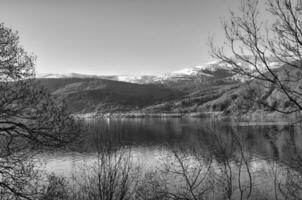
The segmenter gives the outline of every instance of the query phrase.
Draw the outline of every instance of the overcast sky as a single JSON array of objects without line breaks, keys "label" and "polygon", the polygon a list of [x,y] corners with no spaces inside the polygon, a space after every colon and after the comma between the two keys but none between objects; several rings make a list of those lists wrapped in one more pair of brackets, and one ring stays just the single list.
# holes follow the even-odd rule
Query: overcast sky
[{"label": "overcast sky", "polygon": [[213,35],[218,42],[222,42],[223,34],[221,23],[222,19],[228,16],[228,10],[233,7],[238,7],[238,0],[0,0],[0,20],[10,27],[19,31],[20,39],[22,44],[26,50],[37,55],[37,62],[36,69],[38,73],[68,73],[72,72],[90,74],[160,74],[202,64],[211,61],[207,44],[209,36]]}]

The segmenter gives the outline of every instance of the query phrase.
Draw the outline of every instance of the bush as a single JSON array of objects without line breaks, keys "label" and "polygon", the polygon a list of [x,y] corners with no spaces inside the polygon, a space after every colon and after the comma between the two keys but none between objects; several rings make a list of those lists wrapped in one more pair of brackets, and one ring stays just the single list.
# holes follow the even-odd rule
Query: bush
[{"label": "bush", "polygon": [[68,187],[69,183],[66,179],[62,177],[58,177],[54,175],[50,175],[49,177],[48,175],[48,184],[45,188],[44,190],[44,194],[42,195],[41,200],[65,200],[69,199],[69,191],[67,187]]}]

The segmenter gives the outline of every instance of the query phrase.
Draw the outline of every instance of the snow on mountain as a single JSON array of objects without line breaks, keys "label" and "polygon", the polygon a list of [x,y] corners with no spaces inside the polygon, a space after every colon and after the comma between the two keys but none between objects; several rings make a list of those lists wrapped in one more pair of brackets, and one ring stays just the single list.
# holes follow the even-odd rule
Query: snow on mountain
[{"label": "snow on mountain", "polygon": [[217,61],[214,61],[202,66],[190,67],[186,68],[176,71],[162,75],[111,75],[113,76],[105,75],[91,75],[74,73],[64,74],[57,74],[53,73],[45,74],[39,74],[38,73],[37,78],[100,78],[116,80],[120,81],[136,83],[136,82],[147,81],[162,81],[163,79],[178,76],[191,76],[202,75],[210,77],[212,76],[211,74],[202,72],[203,70],[214,71],[218,68]]},{"label": "snow on mountain", "polygon": [[172,72],[172,74],[176,74],[187,75],[196,75],[197,73],[197,71],[193,68],[186,68],[178,71]]},{"label": "snow on mountain", "polygon": [[[154,83],[162,83],[166,81],[167,80],[183,78],[194,77],[199,76],[212,77],[214,76],[208,72],[212,72],[216,70],[217,66],[213,65],[217,62],[212,62],[203,66],[198,66],[190,68],[186,68],[176,71],[162,75],[113,75],[111,76],[107,75],[101,76],[103,75],[90,75],[74,73],[64,74],[57,74],[53,73],[45,74],[39,74],[38,73],[37,78],[96,78],[114,80],[126,82],[143,84]],[[207,70],[207,73],[202,71]]]},{"label": "snow on mountain", "polygon": [[[74,73],[64,74],[38,74],[36,78],[96,78],[112,80],[141,84],[164,83],[167,81],[190,80],[196,79],[197,78],[201,78],[205,80],[210,79],[224,79],[226,78],[232,80],[238,80],[243,81],[247,79],[247,77],[234,73],[231,67],[224,63],[217,61],[212,61],[203,65],[199,65],[194,67],[189,67],[179,70],[162,75],[90,75]],[[279,67],[279,64],[275,62],[271,62],[270,65],[271,68],[275,68]],[[244,66],[246,69],[253,70],[253,66]],[[265,66],[259,65],[259,68],[263,68],[265,71]]]},{"label": "snow on mountain", "polygon": [[193,67],[190,68],[186,68],[176,71],[166,74],[166,77],[181,76],[191,76],[202,75],[210,77],[213,77],[213,75],[206,72],[213,72],[219,69],[221,69],[230,70],[225,67],[225,66],[217,61],[214,61],[207,63],[204,65],[200,65]]},{"label": "snow on mountain", "polygon": [[51,74],[37,74],[36,78],[37,77],[38,78],[63,78],[67,75],[59,74],[55,74],[49,73]]},{"label": "snow on mountain", "polygon": [[158,78],[157,76],[147,75],[103,75],[91,75],[75,73],[63,74],[54,74],[50,73],[48,74],[37,74],[36,78],[93,78],[102,79],[119,81],[133,83],[149,83],[156,82]]},{"label": "snow on mountain", "polygon": [[146,77],[146,79],[149,77],[153,77],[151,76],[143,76],[127,75],[120,75],[116,76],[117,80],[120,81],[134,83],[139,83],[143,81],[144,81],[144,77]]},{"label": "snow on mountain", "polygon": [[186,68],[181,70],[175,71],[171,73],[170,72],[170,76],[176,75],[179,76],[183,75],[188,76],[194,76],[199,75],[210,76],[208,77],[212,76],[212,75],[204,73],[201,72],[201,69],[205,68],[202,66],[197,66],[193,68]]},{"label": "snow on mountain", "polygon": [[94,75],[90,75],[75,73],[61,74],[49,73],[47,74],[37,74],[37,78],[97,78],[100,76]]}]

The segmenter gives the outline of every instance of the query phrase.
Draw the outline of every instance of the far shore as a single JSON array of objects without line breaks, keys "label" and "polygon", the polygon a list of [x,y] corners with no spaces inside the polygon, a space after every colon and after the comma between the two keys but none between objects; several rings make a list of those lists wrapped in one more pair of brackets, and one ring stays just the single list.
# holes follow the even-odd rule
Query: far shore
[{"label": "far shore", "polygon": [[90,113],[78,114],[74,114],[74,116],[84,119],[110,118],[202,118],[207,119],[220,120],[225,119],[233,121],[237,121],[264,122],[282,122],[293,123],[301,121],[301,116],[296,114],[294,115],[286,115],[276,112],[270,112],[256,111],[250,113],[231,115],[224,114],[223,112],[203,112],[181,113],[151,113],[135,112],[113,113],[95,113],[97,112]]}]

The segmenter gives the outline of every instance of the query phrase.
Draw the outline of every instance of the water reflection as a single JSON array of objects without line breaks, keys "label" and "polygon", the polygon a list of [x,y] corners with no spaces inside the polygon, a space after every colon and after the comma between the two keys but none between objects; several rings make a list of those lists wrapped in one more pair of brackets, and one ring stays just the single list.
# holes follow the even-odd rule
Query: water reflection
[{"label": "water reflection", "polygon": [[214,155],[216,162],[222,162],[224,158],[235,161],[239,159],[241,150],[248,154],[248,158],[249,162],[259,159],[281,163],[296,169],[300,168],[302,161],[301,153],[302,136],[299,126],[292,126],[283,124],[265,125],[245,124],[240,123],[194,119],[105,119],[103,120],[91,120],[88,124],[88,130],[83,139],[82,143],[76,147],[76,151],[82,153],[70,152],[55,152],[51,154],[43,154],[50,163],[55,163],[50,168],[55,169],[59,165],[61,170],[65,165],[72,166],[68,162],[78,163],[83,160],[87,163],[89,159],[93,160],[100,146],[109,142],[117,148],[127,147],[131,146],[133,155],[147,163],[157,162],[161,154],[165,155],[174,150],[178,150],[186,152],[198,149],[203,152],[204,156]]},{"label": "water reflection", "polygon": [[[290,199],[299,199],[300,191],[298,187],[302,181],[302,134],[300,125],[293,126],[284,123],[274,124],[254,124],[194,119],[105,119],[87,121],[87,133],[83,136],[83,140],[76,148],[74,152],[56,152],[40,155],[46,162],[47,171],[66,176],[76,173],[80,166],[92,166],[99,162],[102,152],[107,151],[109,156],[113,152],[120,154],[130,151],[131,161],[136,164],[130,167],[140,166],[148,181],[155,177],[166,177],[160,180],[165,189],[161,188],[151,194],[159,193],[168,190],[181,192],[178,196],[187,195],[205,195],[208,190],[212,191],[218,190],[221,198],[228,199],[235,197],[241,199],[255,198],[259,194],[265,191],[273,191],[265,197],[276,199],[280,196]],[[145,191],[146,188],[153,188],[153,186],[143,188],[143,194],[149,194],[151,191]],[[156,170],[161,172],[160,176],[153,175]],[[179,185],[183,185],[184,191],[179,190]],[[171,180],[176,184],[172,190]],[[213,196],[207,196],[210,200]]]}]

